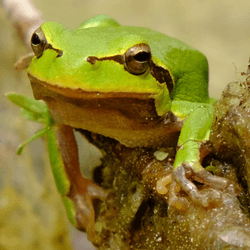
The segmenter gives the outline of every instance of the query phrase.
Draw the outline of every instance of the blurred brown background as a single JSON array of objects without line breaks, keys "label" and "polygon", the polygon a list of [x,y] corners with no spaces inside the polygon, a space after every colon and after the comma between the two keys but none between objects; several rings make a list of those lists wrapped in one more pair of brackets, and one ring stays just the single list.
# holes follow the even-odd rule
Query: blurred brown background
[{"label": "blurred brown background", "polygon": [[[20,109],[11,104],[3,95],[7,92],[15,92],[32,96],[30,85],[25,72],[16,72],[13,67],[18,58],[26,53],[26,49],[21,43],[4,10],[0,9],[0,29],[1,33],[0,52],[0,89],[2,97],[0,102],[0,165],[0,249],[70,249],[70,243],[73,239],[75,249],[93,249],[85,243],[83,234],[77,233],[70,228],[71,236],[69,242],[67,236],[67,221],[64,216],[64,211],[59,197],[56,193],[49,169],[47,156],[42,139],[33,142],[30,148],[26,147],[21,157],[15,154],[18,145],[29,138],[40,126],[31,122],[27,122],[20,114]],[[82,21],[94,15],[107,13],[123,25],[145,26],[177,38],[200,50],[207,56],[210,68],[210,95],[219,98],[226,84],[239,78],[239,72],[246,71],[247,64],[250,54],[250,1],[245,0],[237,1],[224,0],[218,1],[206,0],[202,1],[196,0],[156,0],[152,1],[146,0],[142,1],[138,0],[125,1],[117,0],[45,0],[41,1],[33,0],[35,6],[41,11],[44,21],[57,21],[69,28],[77,28]],[[91,149],[87,148],[88,158],[91,162]]]}]

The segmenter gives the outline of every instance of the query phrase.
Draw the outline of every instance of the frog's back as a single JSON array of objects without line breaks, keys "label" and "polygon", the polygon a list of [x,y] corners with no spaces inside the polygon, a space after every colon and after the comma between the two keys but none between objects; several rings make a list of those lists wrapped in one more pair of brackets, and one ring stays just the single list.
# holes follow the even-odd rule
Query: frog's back
[{"label": "frog's back", "polygon": [[[115,54],[119,53],[119,48],[126,48],[126,44],[127,42],[129,47],[138,43],[146,43],[150,46],[152,54],[152,60],[158,65],[168,70],[174,78],[175,85],[171,97],[177,100],[184,100],[194,102],[202,102],[209,103],[208,90],[208,65],[206,57],[199,51],[179,40],[148,28],[129,26],[122,26],[109,16],[105,15],[101,15],[90,19],[83,23],[82,28],[97,27],[103,27],[103,32],[107,34],[111,37],[112,46],[109,46],[109,53],[111,47],[115,50],[113,53]],[[112,33],[120,35],[116,38],[112,37]],[[113,46],[114,40],[117,46]],[[120,51],[122,54],[124,51]]]}]

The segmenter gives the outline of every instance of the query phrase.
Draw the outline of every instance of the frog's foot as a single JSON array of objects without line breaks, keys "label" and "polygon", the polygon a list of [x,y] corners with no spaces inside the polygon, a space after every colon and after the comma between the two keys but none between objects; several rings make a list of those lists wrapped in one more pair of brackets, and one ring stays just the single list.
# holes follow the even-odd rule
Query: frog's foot
[{"label": "frog's foot", "polygon": [[75,219],[77,224],[77,228],[82,231],[86,231],[88,238],[94,245],[98,245],[100,242],[100,237],[96,234],[95,227],[95,212],[93,204],[93,199],[98,199],[104,201],[107,196],[107,192],[97,185],[90,180],[83,177],[81,182],[76,184],[74,183],[71,188],[70,194],[68,196],[74,204],[75,215]]},{"label": "frog's foot", "polygon": [[[185,197],[179,197],[177,194],[181,189],[185,191],[191,199],[194,202],[203,206],[203,207],[207,207],[211,204],[216,204],[220,203],[221,199],[221,194],[218,190],[226,189],[229,185],[229,180],[221,177],[215,176],[210,173],[203,168],[197,171],[195,171],[191,168],[182,165],[173,170],[173,180],[171,184],[169,195],[169,204],[175,207],[180,210],[185,210],[189,203]],[[210,189],[206,190],[206,192],[199,191],[194,183],[187,178],[192,179],[196,181],[207,185],[211,187]]]}]

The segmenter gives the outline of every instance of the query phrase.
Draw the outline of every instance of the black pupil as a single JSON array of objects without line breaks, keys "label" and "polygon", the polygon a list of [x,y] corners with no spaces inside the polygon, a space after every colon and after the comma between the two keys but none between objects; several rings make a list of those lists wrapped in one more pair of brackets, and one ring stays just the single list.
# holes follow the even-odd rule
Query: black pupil
[{"label": "black pupil", "polygon": [[34,34],[33,35],[31,40],[32,44],[37,45],[41,43],[41,41],[38,35],[36,33]]},{"label": "black pupil", "polygon": [[150,57],[150,53],[146,52],[141,52],[137,53],[134,57],[134,59],[140,62],[144,62],[148,60]]}]

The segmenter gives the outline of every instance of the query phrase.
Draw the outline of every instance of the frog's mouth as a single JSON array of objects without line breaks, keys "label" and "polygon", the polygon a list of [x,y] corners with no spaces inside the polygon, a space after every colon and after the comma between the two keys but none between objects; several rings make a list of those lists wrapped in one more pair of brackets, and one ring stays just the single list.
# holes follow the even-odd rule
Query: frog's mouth
[{"label": "frog's mouth", "polygon": [[119,98],[141,99],[142,100],[153,99],[152,94],[148,93],[142,93],[120,92],[93,92],[85,91],[79,88],[80,89],[73,89],[52,85],[40,80],[33,76],[29,74],[28,74],[33,90],[35,99],[44,99],[44,97],[61,98],[59,99],[66,98],[71,98],[80,100],[97,99]]}]

